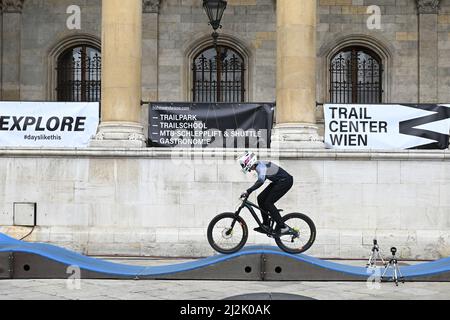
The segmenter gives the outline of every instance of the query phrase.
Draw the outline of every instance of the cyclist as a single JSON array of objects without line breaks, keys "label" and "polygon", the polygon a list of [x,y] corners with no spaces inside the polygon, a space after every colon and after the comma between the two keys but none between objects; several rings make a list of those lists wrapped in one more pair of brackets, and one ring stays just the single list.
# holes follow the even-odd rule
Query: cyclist
[{"label": "cyclist", "polygon": [[[273,219],[277,224],[277,226],[281,226],[280,233],[282,234],[290,231],[290,229],[284,223],[278,209],[275,207],[275,203],[281,199],[291,188],[293,185],[293,177],[283,169],[272,162],[264,161],[258,161],[257,157],[253,152],[248,152],[238,160],[244,173],[248,173],[255,170],[259,178],[254,185],[244,192],[241,196],[241,198],[248,198],[250,194],[261,187],[267,179],[272,182],[266,189],[259,194],[257,198],[259,206],[263,210],[268,211]],[[269,230],[269,216],[261,211],[263,219],[263,225]],[[253,229],[256,231],[262,233],[267,233],[264,229],[260,227]]]}]

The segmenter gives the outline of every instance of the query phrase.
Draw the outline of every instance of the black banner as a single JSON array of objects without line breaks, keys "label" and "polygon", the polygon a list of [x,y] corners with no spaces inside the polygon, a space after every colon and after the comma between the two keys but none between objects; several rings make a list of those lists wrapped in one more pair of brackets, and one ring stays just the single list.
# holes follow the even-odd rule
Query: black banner
[{"label": "black banner", "polygon": [[149,147],[178,147],[191,148],[195,147],[206,148],[269,148],[274,116],[274,104],[267,103],[255,104],[205,103],[151,103],[149,110]]}]

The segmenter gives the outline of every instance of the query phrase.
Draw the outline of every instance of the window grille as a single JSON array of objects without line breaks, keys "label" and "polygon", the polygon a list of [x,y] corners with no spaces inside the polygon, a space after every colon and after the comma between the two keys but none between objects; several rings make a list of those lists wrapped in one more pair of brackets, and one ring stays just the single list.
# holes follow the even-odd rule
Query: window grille
[{"label": "window grille", "polygon": [[193,74],[193,102],[217,102],[238,103],[245,102],[245,73],[246,69],[243,57],[237,51],[225,46],[217,46],[217,48],[213,47],[208,48],[195,57],[192,70]]},{"label": "window grille", "polygon": [[99,50],[88,46],[78,46],[68,50],[59,57],[57,67],[57,95],[58,101],[73,102],[99,102],[101,98],[101,55]]},{"label": "window grille", "polygon": [[330,68],[330,77],[331,81],[330,92],[331,103],[338,103],[347,104],[351,103],[372,104],[381,103],[383,91],[382,86],[382,80],[383,66],[380,58],[377,54],[370,50],[362,47],[347,47],[339,52],[332,58]]}]

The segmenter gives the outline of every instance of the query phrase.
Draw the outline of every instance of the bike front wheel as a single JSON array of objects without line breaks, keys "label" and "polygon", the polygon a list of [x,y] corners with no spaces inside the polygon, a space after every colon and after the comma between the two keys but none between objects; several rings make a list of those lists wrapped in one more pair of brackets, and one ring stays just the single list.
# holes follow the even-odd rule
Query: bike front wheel
[{"label": "bike front wheel", "polygon": [[[311,247],[315,240],[316,236],[316,229],[314,224],[312,220],[307,216],[303,214],[299,213],[292,213],[284,216],[283,221],[290,229],[290,231],[275,238],[275,240],[279,248],[288,253],[294,254],[298,254],[307,251]],[[276,231],[277,234],[280,234],[280,228],[281,227],[277,226]]]},{"label": "bike front wheel", "polygon": [[227,254],[231,254],[240,250],[246,244],[248,237],[248,228],[244,220],[239,216],[233,213],[224,213],[215,217],[210,223],[208,227],[207,234],[208,241],[213,249],[220,253]]}]

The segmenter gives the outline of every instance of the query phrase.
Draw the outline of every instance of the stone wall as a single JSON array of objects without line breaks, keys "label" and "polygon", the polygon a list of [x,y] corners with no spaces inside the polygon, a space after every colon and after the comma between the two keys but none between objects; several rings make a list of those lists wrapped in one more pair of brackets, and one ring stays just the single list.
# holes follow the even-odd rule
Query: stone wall
[{"label": "stone wall", "polygon": [[[420,33],[416,1],[412,0],[391,1],[371,0],[319,0],[317,43],[318,58],[317,91],[317,102],[328,102],[328,72],[327,59],[331,51],[342,43],[367,45],[380,52],[385,60],[384,102],[450,102],[450,92],[447,88],[450,82],[450,40],[450,2],[442,1],[434,28],[437,35],[434,48],[419,47]],[[22,25],[20,47],[20,55],[15,54],[5,55],[3,63],[4,100],[10,98],[20,91],[20,100],[54,100],[51,92],[57,84],[48,77],[53,67],[49,62],[51,50],[69,36],[88,35],[100,39],[100,20],[101,14],[100,1],[76,1],[62,0],[50,5],[47,0],[29,0],[24,3],[21,17]],[[209,38],[211,30],[207,23],[200,1],[162,0],[159,8],[143,12],[143,99],[150,101],[189,101],[191,87],[189,54],[194,48],[204,45]],[[249,101],[274,101],[276,61],[275,4],[273,0],[248,0],[244,1],[230,1],[224,16],[221,33],[224,39],[237,42],[247,55],[249,66],[247,81],[250,85],[247,93]],[[81,30],[70,30],[66,29],[67,7],[74,4],[81,7]],[[367,9],[368,5],[378,5],[381,10],[381,30],[368,30],[366,23],[368,18]],[[19,77],[20,89],[7,90],[9,78]],[[3,45],[5,51],[12,52],[5,44],[13,45],[6,27],[4,34]],[[20,68],[14,67],[14,63],[5,60],[20,58]],[[420,77],[424,86],[422,99],[420,95],[419,83]],[[425,51],[422,61],[419,55],[420,49]],[[436,59],[427,59],[435,51]]]},{"label": "stone wall", "polygon": [[442,103],[446,101],[450,101],[450,32],[450,1],[443,1],[438,19],[438,53],[438,80],[439,84],[438,89],[438,101]]},{"label": "stone wall", "polygon": [[[165,0],[161,2],[159,21],[159,77],[158,81],[159,97],[160,101],[184,101],[188,99],[191,87],[187,74],[190,70],[189,61],[186,60],[192,49],[204,44],[205,39],[210,40],[211,28],[207,23],[207,18],[202,7],[202,1]],[[249,101],[275,101],[275,91],[276,52],[275,13],[275,8],[273,0],[247,0],[245,1],[230,1],[222,21],[223,29],[219,30],[221,35],[232,41],[238,42],[246,53],[250,65],[248,77],[251,85],[248,89],[247,97]]]},{"label": "stone wall", "polygon": [[[341,0],[319,0],[317,41],[318,61],[318,88],[317,101],[324,102],[328,101],[327,56],[339,44],[365,44],[380,52],[385,60],[384,102],[450,102],[450,92],[447,88],[450,82],[449,50],[450,3],[441,0],[439,15],[428,31],[425,22],[422,34],[437,34],[436,40],[419,48],[419,42],[421,33],[416,0]],[[75,35],[90,35],[100,39],[100,20],[101,14],[100,1],[63,0],[50,3],[46,0],[29,0],[24,2],[21,18],[22,28],[20,35],[20,55],[12,54],[6,45],[15,43],[9,38],[17,35],[4,31],[3,47],[9,54],[4,55],[3,74],[5,91],[9,79],[20,76],[20,100],[51,100],[51,92],[56,84],[49,81],[49,54],[52,49],[68,37]],[[210,39],[211,28],[207,25],[206,16],[199,1],[163,0],[158,8],[143,13],[143,99],[151,101],[189,101],[191,85],[189,76],[190,68],[189,55],[194,48],[205,45],[205,41]],[[228,41],[235,41],[245,52],[249,62],[248,78],[248,101],[274,101],[276,61],[275,4],[273,0],[247,0],[243,1],[230,1],[223,19],[221,34]],[[67,15],[66,10],[69,5],[78,5],[81,9],[81,30],[67,30],[66,25]],[[381,10],[381,30],[368,30],[366,23],[368,18],[367,9],[368,5],[378,5]],[[19,59],[20,71],[14,69],[14,64],[4,59]],[[420,77],[424,86],[421,100],[419,88]],[[11,15],[4,14],[4,19],[11,19]],[[430,52],[435,54],[435,59],[430,59]],[[423,57],[418,56],[422,49]]]},{"label": "stone wall", "polygon": [[[385,77],[383,81],[384,91],[383,102],[418,102],[418,26],[416,6],[415,1],[398,1],[350,0],[346,1],[324,0],[319,0],[318,50],[322,67],[326,64],[326,59],[329,52],[337,45],[348,40],[349,45],[363,44],[373,49],[382,56],[385,67]],[[371,5],[377,5],[381,10],[381,29],[369,30],[367,26],[368,15],[367,8]],[[318,101],[328,101],[327,82],[326,74],[328,68],[322,68],[319,74],[320,87]]]},{"label": "stone wall", "polygon": [[[163,150],[89,150],[84,151],[56,150],[0,150],[0,225],[8,226],[13,224],[13,202],[37,202],[37,227],[29,240],[44,241],[76,249],[84,253],[97,255],[110,254],[163,256],[206,256],[213,253],[206,240],[206,229],[210,220],[218,213],[233,211],[240,193],[253,183],[255,177],[243,175],[234,160],[238,154],[233,151],[217,151],[200,158],[201,151],[192,151],[185,154],[190,160],[179,158],[179,153]],[[294,187],[279,205],[288,212],[297,211],[307,213],[315,222],[318,230],[316,243],[308,253],[321,257],[348,258],[367,258],[375,235],[385,252],[393,245],[398,246],[401,258],[434,259],[450,255],[450,204],[448,194],[450,190],[450,155],[448,151],[428,152],[412,151],[384,153],[340,152],[323,150],[319,151],[285,151],[281,156],[274,154],[260,155],[280,162],[295,178]],[[251,231],[248,243],[275,244],[266,237]],[[251,222],[250,215],[246,213],[245,218]],[[251,230],[255,225],[250,223]]]},{"label": "stone wall", "polygon": [[[206,160],[174,161],[171,151],[151,150],[10,150],[0,151],[0,226],[14,225],[14,203],[36,202],[38,227],[30,239],[64,245],[89,254],[176,255],[194,256],[211,254],[205,235],[206,225],[216,213],[232,210],[238,196],[252,181],[240,174],[235,162],[225,163],[209,156]],[[288,210],[304,210],[315,220],[319,231],[317,241],[310,253],[321,257],[366,258],[375,234],[384,248],[397,245],[403,258],[436,258],[450,255],[449,202],[446,195],[450,188],[449,152],[420,152],[360,153],[319,150],[313,153],[300,151],[284,153],[280,163],[296,176],[295,188],[280,204]],[[450,1],[442,0],[439,14],[418,14],[415,0],[318,0],[318,102],[327,101],[327,59],[332,50],[345,44],[362,44],[370,46],[384,58],[386,70],[384,102],[450,102]],[[72,36],[100,39],[100,0],[25,0],[22,12],[3,13],[1,21],[3,32],[2,99],[50,100],[56,84],[48,79],[54,68],[50,62],[53,49]],[[211,32],[199,0],[162,0],[159,9],[143,12],[143,99],[165,101],[189,100],[189,56],[195,49],[207,45]],[[248,101],[274,101],[276,61],[275,0],[230,0],[224,18],[220,41],[235,42],[248,58]],[[66,29],[67,7],[75,4],[81,7],[81,30]],[[378,5],[381,10],[381,30],[367,30],[368,5]],[[252,233],[250,243],[269,243],[266,238]],[[145,124],[146,111],[144,107],[142,119]],[[22,27],[19,31],[15,27],[19,21]]]},{"label": "stone wall", "polygon": [[[54,72],[49,63],[49,58],[50,52],[64,40],[71,36],[79,34],[90,35],[100,39],[101,13],[100,0],[62,0],[58,1],[38,0],[26,0],[24,4],[22,15],[21,65],[20,86],[21,90],[20,99],[24,101],[37,100],[52,100],[49,92],[56,90],[56,83],[49,83],[49,72]],[[67,17],[71,16],[66,13],[67,8],[72,5],[78,5],[81,9],[81,30],[69,30],[66,26]]]}]

